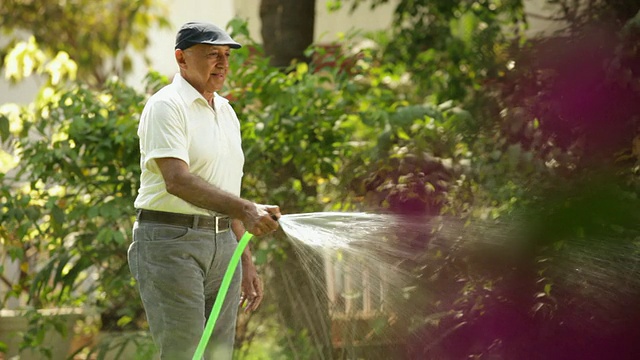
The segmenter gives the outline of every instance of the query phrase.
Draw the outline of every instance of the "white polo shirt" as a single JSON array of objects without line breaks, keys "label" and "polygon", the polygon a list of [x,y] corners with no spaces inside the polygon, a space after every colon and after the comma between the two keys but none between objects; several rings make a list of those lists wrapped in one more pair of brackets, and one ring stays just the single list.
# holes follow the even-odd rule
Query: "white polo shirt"
[{"label": "white polo shirt", "polygon": [[142,171],[139,191],[134,204],[135,208],[189,214],[212,215],[210,211],[193,205],[167,192],[164,180],[155,161],[156,158],[177,158],[183,160],[189,167],[189,171],[221,189],[237,196],[240,195],[241,181],[243,174],[244,157],[241,146],[240,126],[236,113],[226,99],[215,93],[214,100],[215,112],[205,98],[180,75],[176,74],[172,82],[150,97],[142,112],[138,130],[141,158],[140,163]]}]

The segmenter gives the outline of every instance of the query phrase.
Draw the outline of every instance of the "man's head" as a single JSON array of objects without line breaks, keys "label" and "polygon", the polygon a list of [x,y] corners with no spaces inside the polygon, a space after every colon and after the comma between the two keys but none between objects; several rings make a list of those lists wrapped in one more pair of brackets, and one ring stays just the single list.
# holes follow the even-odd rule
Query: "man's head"
[{"label": "man's head", "polygon": [[222,29],[212,24],[199,22],[190,22],[183,25],[177,33],[175,48],[175,56],[179,66],[181,75],[197,90],[208,98],[205,94],[211,94],[222,89],[228,71],[230,50],[240,48],[240,44],[236,42]]}]

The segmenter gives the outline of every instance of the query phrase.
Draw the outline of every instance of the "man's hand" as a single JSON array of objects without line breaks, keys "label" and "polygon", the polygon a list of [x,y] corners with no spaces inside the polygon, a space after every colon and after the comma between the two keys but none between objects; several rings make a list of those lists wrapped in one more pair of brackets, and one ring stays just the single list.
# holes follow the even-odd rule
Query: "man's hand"
[{"label": "man's hand", "polygon": [[252,260],[245,257],[242,262],[243,272],[241,288],[240,304],[239,305],[244,308],[244,313],[249,313],[255,311],[259,306],[263,298],[263,284],[257,273],[255,266]]},{"label": "man's hand", "polygon": [[277,221],[281,216],[279,206],[256,204],[255,203],[245,209],[245,216],[241,219],[247,231],[258,237],[275,231],[279,226]]}]

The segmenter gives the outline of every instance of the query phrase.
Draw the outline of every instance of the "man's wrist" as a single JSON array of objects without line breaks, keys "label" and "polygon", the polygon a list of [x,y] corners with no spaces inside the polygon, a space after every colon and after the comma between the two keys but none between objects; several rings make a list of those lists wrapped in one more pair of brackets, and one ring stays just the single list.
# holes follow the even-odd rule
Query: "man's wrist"
[{"label": "man's wrist", "polygon": [[244,262],[246,260],[253,260],[251,251],[249,248],[249,246],[247,246],[243,252],[241,256],[241,258],[243,261]]},{"label": "man's wrist", "polygon": [[234,202],[230,208],[228,213],[230,217],[240,220],[242,222],[247,217],[244,215],[252,211],[252,207],[255,207],[254,203],[245,199],[239,198]]}]

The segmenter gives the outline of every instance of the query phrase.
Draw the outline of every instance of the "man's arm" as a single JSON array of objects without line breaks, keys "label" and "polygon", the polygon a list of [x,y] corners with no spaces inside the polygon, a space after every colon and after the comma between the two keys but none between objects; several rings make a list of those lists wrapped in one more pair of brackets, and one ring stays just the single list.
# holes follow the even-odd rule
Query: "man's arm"
[{"label": "man's arm", "polygon": [[281,217],[278,206],[260,205],[226,192],[214,186],[197,176],[190,173],[188,166],[184,161],[176,158],[157,158],[155,160],[162,174],[168,192],[196,206],[227,215],[234,219],[240,220],[246,229],[254,235],[259,236],[275,231],[278,227],[278,223],[271,216]]},{"label": "man's arm", "polygon": [[[243,274],[242,278],[240,306],[245,308],[245,314],[256,310],[259,306],[263,298],[263,284],[257,273],[253,260],[250,246],[245,247],[241,260]],[[245,228],[240,220],[234,219],[232,223],[232,229],[238,240],[245,234]]]}]

